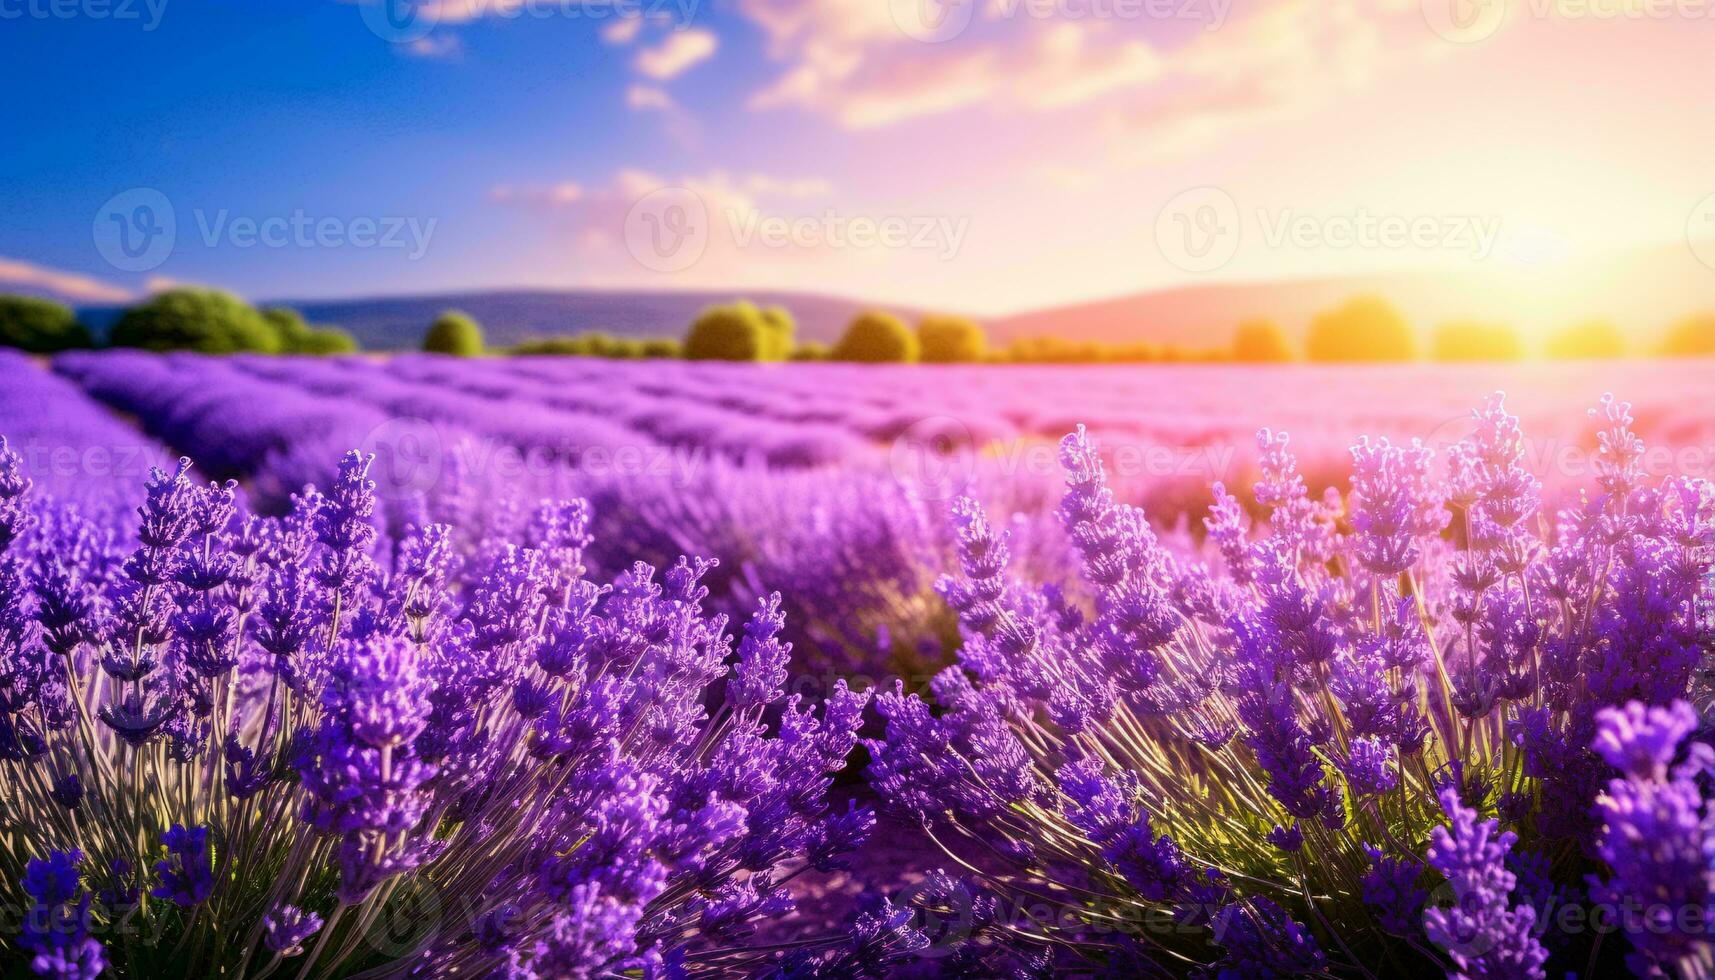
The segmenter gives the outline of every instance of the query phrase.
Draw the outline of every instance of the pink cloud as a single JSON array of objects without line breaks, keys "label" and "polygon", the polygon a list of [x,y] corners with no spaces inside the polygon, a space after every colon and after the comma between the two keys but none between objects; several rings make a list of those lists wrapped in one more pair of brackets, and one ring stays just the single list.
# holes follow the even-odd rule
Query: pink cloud
[{"label": "pink cloud", "polygon": [[114,303],[127,302],[135,297],[132,291],[88,276],[52,269],[19,260],[0,258],[0,284],[10,287],[38,290],[75,303]]},{"label": "pink cloud", "polygon": [[667,92],[657,87],[637,84],[629,85],[626,91],[626,103],[629,108],[644,111],[672,111],[678,106]]},{"label": "pink cloud", "polygon": [[711,32],[700,29],[688,29],[669,34],[659,45],[639,51],[634,62],[635,68],[644,75],[658,81],[670,80],[713,55],[718,47],[717,37]]}]

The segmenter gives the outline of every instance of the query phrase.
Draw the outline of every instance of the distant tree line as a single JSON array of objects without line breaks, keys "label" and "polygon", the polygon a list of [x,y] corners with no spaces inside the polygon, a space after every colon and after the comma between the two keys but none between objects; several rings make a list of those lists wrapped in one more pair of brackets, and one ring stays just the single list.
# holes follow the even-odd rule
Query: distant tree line
[{"label": "distant tree line", "polygon": [[[359,350],[353,336],[338,328],[308,325],[297,311],[286,308],[257,309],[235,296],[214,290],[182,288],[161,292],[122,312],[105,338],[107,346],[220,354],[247,352],[305,354],[340,354]],[[41,353],[96,347],[92,333],[69,307],[49,300],[19,296],[0,296],[0,345]]]},{"label": "distant tree line", "polygon": [[[914,327],[891,313],[874,309],[857,314],[834,345],[795,342],[792,315],[780,307],[760,308],[746,301],[708,307],[692,323],[681,345],[665,340],[624,340],[597,333],[527,342],[512,349],[517,354],[569,354],[617,357],[682,357],[693,360],[766,361],[834,361],[882,363],[1275,363],[1303,360],[1322,363],[1374,363],[1414,361],[1424,357],[1443,362],[1501,362],[1522,360],[1528,353],[1516,330],[1504,324],[1473,320],[1448,321],[1433,330],[1427,350],[1422,349],[1416,332],[1398,310],[1379,296],[1361,296],[1314,316],[1300,348],[1277,323],[1261,318],[1240,323],[1225,346],[1196,347],[1145,342],[1111,344],[1052,336],[1019,337],[1003,346],[992,346],[982,326],[967,317],[924,315]],[[1541,353],[1552,359],[1617,358],[1632,353],[1621,330],[1610,321],[1594,320],[1568,326],[1547,338]],[[1654,353],[1664,356],[1715,356],[1715,313],[1681,320]]]},{"label": "distant tree line", "polygon": [[[1437,326],[1423,351],[1416,333],[1396,308],[1378,296],[1361,296],[1314,316],[1300,348],[1276,323],[1262,319],[1241,322],[1225,346],[1198,347],[1142,342],[1112,344],[1050,336],[1021,337],[996,347],[978,322],[959,316],[925,315],[913,327],[894,314],[874,309],[857,314],[834,345],[797,341],[793,315],[781,306],[759,307],[745,300],[706,308],[693,320],[684,338],[637,339],[596,331],[529,340],[500,352],[512,354],[771,362],[823,360],[876,363],[1159,363],[1400,362],[1426,357],[1441,362],[1517,361],[1529,353],[1517,332],[1507,324],[1461,319]],[[257,309],[231,293],[183,287],[159,293],[123,311],[105,338],[108,346],[218,354],[246,352],[322,355],[357,352],[356,339],[336,327],[311,325],[295,310],[279,307]],[[1715,356],[1715,312],[1679,320],[1655,350],[1633,350],[1615,322],[1599,319],[1573,324],[1547,337],[1540,352],[1550,359],[1600,359],[1647,353],[1668,356]],[[0,345],[40,353],[97,346],[92,333],[69,307],[43,298],[0,295]],[[429,325],[423,350],[464,357],[489,353],[481,326],[469,314],[449,309]]]}]

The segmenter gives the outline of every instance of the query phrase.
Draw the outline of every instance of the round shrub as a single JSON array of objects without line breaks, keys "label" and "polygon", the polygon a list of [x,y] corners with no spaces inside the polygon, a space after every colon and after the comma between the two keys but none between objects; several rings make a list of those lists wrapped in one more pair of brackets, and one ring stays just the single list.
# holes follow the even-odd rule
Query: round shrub
[{"label": "round shrub", "polygon": [[1707,356],[1715,353],[1715,313],[1707,313],[1689,317],[1675,324],[1663,345],[1663,353],[1668,356],[1681,357]]},{"label": "round shrub", "polygon": [[1271,320],[1259,319],[1241,323],[1235,332],[1231,359],[1243,363],[1274,363],[1291,361],[1295,357],[1293,349],[1282,328]]},{"label": "round shrub", "polygon": [[770,361],[785,361],[792,350],[796,327],[791,313],[783,307],[773,306],[760,311],[761,322],[764,328],[765,348],[762,359]]},{"label": "round shrub", "polygon": [[1321,362],[1379,362],[1412,360],[1416,355],[1416,344],[1410,327],[1401,314],[1387,301],[1377,296],[1362,296],[1353,299],[1337,309],[1317,315],[1312,322],[1307,341],[1308,354],[1311,360]]},{"label": "round shrub", "polygon": [[854,319],[831,353],[834,360],[872,363],[903,363],[918,361],[920,354],[920,346],[916,335],[897,317],[881,311],[866,311]]},{"label": "round shrub", "polygon": [[809,362],[828,361],[831,357],[831,349],[827,344],[811,341],[800,345],[793,350],[789,356],[790,361]]},{"label": "round shrub", "polygon": [[1446,362],[1513,361],[1522,358],[1523,350],[1516,332],[1506,325],[1471,321],[1453,321],[1441,325],[1436,331],[1432,353],[1436,360]]},{"label": "round shrub", "polygon": [[314,327],[294,339],[287,350],[288,353],[311,355],[331,355],[357,353],[361,348],[355,339],[349,332],[333,327]]},{"label": "round shrub", "polygon": [[311,327],[296,310],[283,307],[272,307],[261,310],[262,317],[273,326],[281,338],[281,352],[289,354],[324,355],[355,353],[359,348],[355,338],[345,331],[332,327]]},{"label": "round shrub", "polygon": [[282,339],[275,325],[242,299],[223,291],[186,288],[163,292],[124,312],[114,325],[108,339],[112,346],[162,351],[184,350],[210,354],[246,352],[278,353],[282,348]]},{"label": "round shrub", "polygon": [[1564,360],[1617,358],[1625,355],[1626,342],[1623,334],[1617,325],[1607,320],[1591,320],[1562,329],[1549,338],[1544,352],[1551,358]]},{"label": "round shrub", "polygon": [[968,318],[945,316],[930,316],[923,319],[917,327],[922,361],[930,363],[974,363],[985,359],[987,351],[987,338],[981,326]]},{"label": "round shrub", "polygon": [[767,359],[774,349],[781,325],[770,326],[760,311],[750,303],[741,301],[733,304],[712,306],[704,310],[693,322],[684,341],[684,356],[691,360],[757,361]]},{"label": "round shrub", "polygon": [[89,331],[79,322],[73,310],[63,304],[33,297],[19,296],[0,296],[0,345],[36,353],[46,353],[92,346]]},{"label": "round shrub", "polygon": [[467,314],[457,310],[444,312],[430,328],[424,339],[423,349],[427,352],[469,357],[482,355],[484,348],[484,339],[480,326]]}]

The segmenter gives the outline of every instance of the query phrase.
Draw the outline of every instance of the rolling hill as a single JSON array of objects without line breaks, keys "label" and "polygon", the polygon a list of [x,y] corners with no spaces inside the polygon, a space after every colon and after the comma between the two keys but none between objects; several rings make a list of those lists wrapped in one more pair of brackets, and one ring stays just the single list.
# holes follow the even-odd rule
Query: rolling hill
[{"label": "rolling hill", "polygon": [[[1223,346],[1238,323],[1258,316],[1272,319],[1293,335],[1302,335],[1315,315],[1361,293],[1378,293],[1396,304],[1426,337],[1437,323],[1453,319],[1482,319],[1514,325],[1529,345],[1556,328],[1592,318],[1610,318],[1646,348],[1678,317],[1715,310],[1715,274],[1682,246],[1634,250],[1573,263],[1535,267],[1502,264],[1459,272],[1424,272],[1267,282],[1216,282],[1152,291],[982,319],[996,343],[1035,334],[1115,344],[1142,341],[1198,347]],[[679,337],[701,308],[739,298],[792,310],[801,340],[833,341],[857,312],[876,303],[809,293],[738,289],[730,292],[697,291],[509,290],[346,299],[277,300],[259,304],[297,307],[311,322],[338,325],[352,332],[368,350],[416,348],[429,323],[443,310],[461,308],[482,323],[492,345],[508,345],[528,338],[600,330],[628,337]],[[118,315],[118,307],[81,309],[86,322],[99,333]],[[908,321],[923,312],[909,307],[889,306]]]}]

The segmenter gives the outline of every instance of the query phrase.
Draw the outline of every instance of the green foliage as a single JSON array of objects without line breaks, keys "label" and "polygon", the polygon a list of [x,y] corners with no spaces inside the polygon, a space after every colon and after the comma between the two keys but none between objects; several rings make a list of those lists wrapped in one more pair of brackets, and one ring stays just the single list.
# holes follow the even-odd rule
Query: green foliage
[{"label": "green foliage", "polygon": [[966,318],[947,316],[927,316],[917,325],[922,361],[930,363],[968,363],[982,361],[987,354],[987,336],[980,325]]},{"label": "green foliage", "polygon": [[278,353],[282,348],[282,339],[275,325],[247,303],[235,296],[221,291],[185,288],[163,292],[124,312],[115,324],[109,336],[111,345],[159,351],[185,350],[211,354],[246,352]]},{"label": "green foliage", "polygon": [[90,333],[77,319],[73,310],[56,302],[25,296],[0,296],[0,345],[35,353],[49,353],[63,350],[89,347],[92,343]]},{"label": "green foliage", "polygon": [[833,349],[832,356],[833,360],[873,363],[907,363],[917,361],[921,353],[917,336],[897,317],[881,311],[866,311],[856,317]]},{"label": "green foliage", "polygon": [[286,354],[327,355],[355,353],[360,349],[356,341],[348,332],[335,327],[311,327],[296,310],[282,307],[261,309],[261,316],[275,328],[281,339],[281,352]]},{"label": "green foliage", "polygon": [[286,352],[307,355],[332,355],[356,353],[360,350],[360,346],[352,335],[346,331],[336,327],[314,327],[295,339],[290,347]]},{"label": "green foliage", "polygon": [[583,334],[526,340],[512,347],[508,353],[521,356],[574,356],[628,359],[653,358],[677,358],[681,347],[678,341],[669,339],[642,340],[618,337],[602,332],[587,332]]},{"label": "green foliage", "polygon": [[[766,315],[749,302],[740,301],[732,304],[711,306],[698,315],[691,325],[683,345],[684,357],[693,360],[757,361],[783,359],[790,345],[791,319],[776,307]],[[782,337],[788,348],[781,349]]]},{"label": "green foliage", "polygon": [[1413,360],[1416,356],[1416,343],[1409,325],[1395,308],[1380,296],[1360,296],[1333,310],[1318,315],[1313,319],[1307,339],[1307,351],[1311,360],[1321,362],[1380,362]]},{"label": "green foliage", "polygon": [[1715,313],[1705,313],[1692,316],[1678,322],[1670,331],[1662,347],[1662,353],[1667,356],[1678,357],[1689,357],[1715,355]]},{"label": "green foliage", "polygon": [[1269,363],[1288,362],[1295,359],[1294,350],[1282,328],[1271,320],[1255,319],[1240,324],[1235,332],[1231,356],[1234,361],[1242,363]]},{"label": "green foliage", "polygon": [[1591,320],[1562,329],[1549,338],[1545,350],[1548,357],[1555,359],[1606,359],[1623,357],[1626,352],[1626,341],[1618,326],[1607,320]]},{"label": "green foliage", "polygon": [[424,339],[423,348],[426,352],[446,354],[465,357],[480,356],[484,350],[484,338],[480,327],[473,318],[460,311],[445,311],[431,326]]},{"label": "green foliage", "polygon": [[797,346],[789,355],[789,360],[797,362],[814,362],[827,361],[831,359],[831,348],[826,344],[814,341],[810,341]]},{"label": "green foliage", "polygon": [[796,326],[793,318],[789,311],[779,306],[773,306],[760,311],[766,341],[764,355],[761,359],[769,361],[785,361],[793,349]]},{"label": "green foliage", "polygon": [[654,338],[642,341],[642,356],[646,358],[659,359],[675,359],[683,356],[683,346],[680,340],[669,338]]},{"label": "green foliage", "polygon": [[1512,361],[1522,359],[1523,347],[1516,332],[1508,325],[1475,321],[1452,321],[1438,326],[1433,343],[1433,356],[1435,360],[1446,362]]}]

